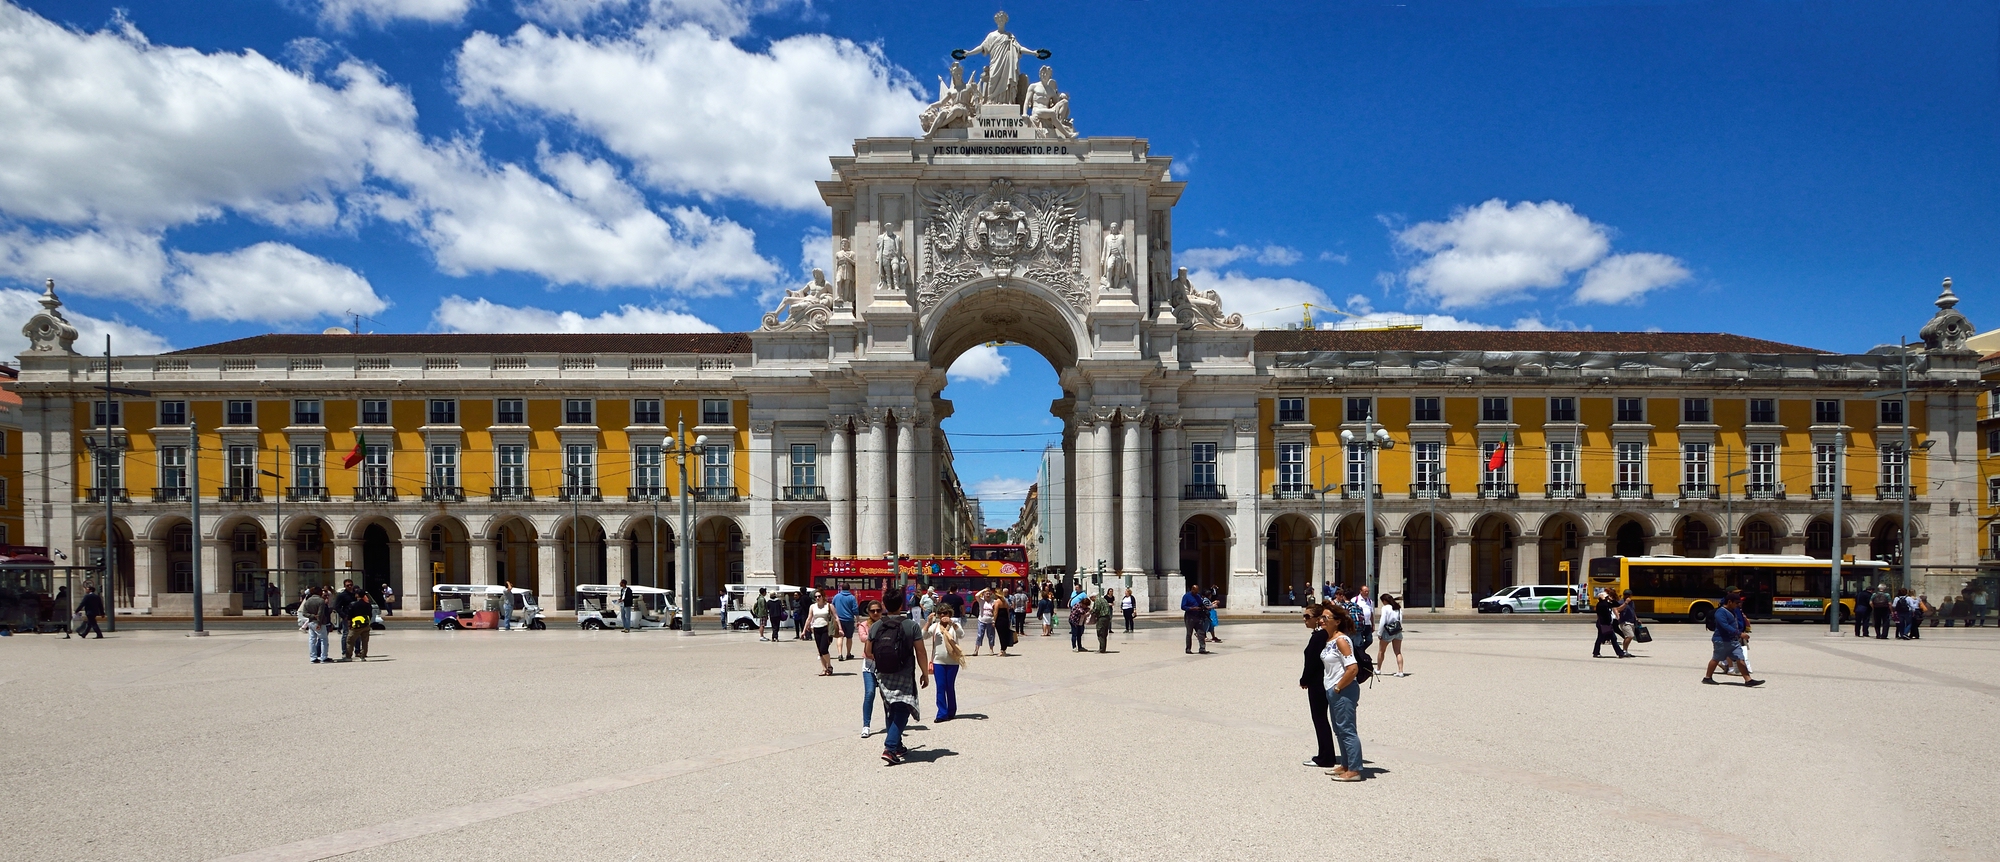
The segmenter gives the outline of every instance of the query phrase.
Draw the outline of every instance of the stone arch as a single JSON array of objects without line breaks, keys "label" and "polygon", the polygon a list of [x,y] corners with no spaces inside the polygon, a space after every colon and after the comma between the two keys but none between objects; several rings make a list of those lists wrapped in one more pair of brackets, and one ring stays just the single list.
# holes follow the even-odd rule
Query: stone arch
[{"label": "stone arch", "polygon": [[418,553],[422,568],[422,588],[427,595],[435,584],[468,584],[473,582],[470,560],[471,534],[463,521],[453,515],[441,514],[428,517],[419,523],[413,533],[412,540],[418,543]]},{"label": "stone arch", "polygon": [[777,533],[781,537],[779,583],[802,587],[809,587],[814,558],[830,554],[831,534],[826,524],[817,517],[810,515],[798,515],[783,523]]},{"label": "stone arch", "polygon": [[1737,550],[1742,553],[1759,554],[1773,554],[1780,553],[1782,542],[1788,535],[1782,518],[1775,518],[1766,513],[1757,513],[1746,518],[1738,530]]},{"label": "stone arch", "polygon": [[334,568],[334,527],[323,517],[313,511],[288,518],[280,535],[278,579],[289,595],[313,583],[336,583],[331,573]]},{"label": "stone arch", "polygon": [[1229,546],[1231,539],[1226,519],[1210,514],[1202,513],[1186,517],[1180,528],[1180,570],[1186,582],[1203,589],[1213,588],[1226,595],[1229,583]]},{"label": "stone arch", "polygon": [[1624,512],[1613,517],[1607,525],[1606,534],[1610,552],[1614,556],[1645,556],[1648,552],[1648,540],[1655,536],[1651,519],[1640,513]]},{"label": "stone arch", "polygon": [[1434,517],[1428,511],[1416,513],[1407,518],[1402,526],[1404,603],[1412,607],[1442,607],[1447,590],[1448,566],[1455,529],[1450,519],[1441,513]]},{"label": "stone arch", "polygon": [[696,582],[694,601],[702,608],[719,604],[724,584],[743,583],[746,535],[737,521],[728,515],[712,515],[702,519],[695,527],[694,547]]},{"label": "stone arch", "polygon": [[603,524],[592,515],[575,515],[565,514],[557,519],[551,532],[555,550],[556,569],[560,574],[561,591],[558,596],[558,608],[567,610],[574,608],[576,588],[582,584],[605,584],[608,543]]},{"label": "stone arch", "polygon": [[1871,525],[1868,535],[1870,559],[1896,564],[1900,564],[1903,539],[1903,527],[1900,516],[1885,514],[1877,517]]},{"label": "stone arch", "polygon": [[1084,317],[1052,290],[1031,280],[988,278],[965,284],[948,293],[927,315],[921,327],[919,358],[942,370],[963,353],[980,344],[995,341],[1017,343],[1037,351],[1060,372],[1084,359],[1090,340]]},{"label": "stone arch", "polygon": [[[149,580],[152,594],[192,594],[196,586],[197,574],[193,569],[194,531],[191,522],[186,517],[161,517],[153,520],[148,526],[146,537],[153,546],[149,571],[144,576]],[[293,597],[280,596],[287,600]],[[156,599],[155,608],[160,606]],[[191,600],[188,605],[191,612]]]},{"label": "stone arch", "polygon": [[483,540],[492,543],[490,582],[497,584],[512,583],[516,587],[540,594],[539,551],[539,533],[529,519],[516,514],[508,514],[491,519],[484,529]]},{"label": "stone arch", "polygon": [[[111,533],[116,577],[110,588],[109,599],[116,601],[119,607],[133,607],[136,597],[134,527],[130,519],[118,517],[113,519]],[[102,567],[105,548],[104,516],[100,514],[81,523],[79,527],[75,564]],[[102,590],[106,587],[101,581],[96,584]]]},{"label": "stone arch", "polygon": [[1673,529],[1673,554],[1687,557],[1714,557],[1722,543],[1721,539],[1722,531],[1714,519],[1706,515],[1690,513],[1681,517]]},{"label": "stone arch", "polygon": [[[1538,563],[1534,578],[1540,584],[1553,584],[1576,583],[1586,569],[1585,547],[1589,534],[1589,526],[1583,518],[1575,513],[1565,511],[1553,513],[1545,517],[1537,527]],[[1571,563],[1569,572],[1566,577],[1559,564],[1565,561]],[[1525,581],[1525,572],[1517,575],[1517,582]]]},{"label": "stone arch", "polygon": [[1482,515],[1474,522],[1471,532],[1472,575],[1470,599],[1474,605],[1481,599],[1517,582],[1517,543],[1520,533],[1518,521],[1510,515],[1499,512],[1489,512]]},{"label": "stone arch", "polygon": [[628,518],[621,526],[617,535],[626,540],[628,563],[626,570],[633,584],[676,590],[678,540],[671,519],[665,516],[655,517],[649,513]]},{"label": "stone arch", "polygon": [[1317,531],[1309,519],[1297,513],[1286,513],[1271,519],[1265,531],[1263,565],[1266,577],[1264,603],[1271,605],[1295,604],[1311,596],[1314,581],[1313,550]]}]

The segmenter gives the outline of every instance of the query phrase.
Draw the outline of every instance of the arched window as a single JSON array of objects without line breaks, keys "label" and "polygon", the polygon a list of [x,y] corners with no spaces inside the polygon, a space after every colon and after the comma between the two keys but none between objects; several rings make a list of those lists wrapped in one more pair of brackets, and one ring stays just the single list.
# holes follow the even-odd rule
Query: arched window
[{"label": "arched window", "polygon": [[1577,525],[1573,522],[1566,522],[1561,529],[1561,537],[1563,550],[1576,550],[1579,546],[1579,531]]},{"label": "arched window", "polygon": [[444,532],[441,526],[434,526],[430,532],[430,549],[435,552],[442,552],[444,549]]},{"label": "arched window", "polygon": [[1686,556],[1709,556],[1713,549],[1712,535],[1706,523],[1698,520],[1691,520],[1685,523],[1682,533],[1682,545]]},{"label": "arched window", "polygon": [[1761,521],[1753,521],[1745,527],[1744,540],[1744,548],[1747,553],[1767,554],[1774,552],[1775,543],[1773,530],[1768,523]]},{"label": "arched window", "polygon": [[1821,559],[1831,559],[1832,539],[1832,527],[1830,522],[1823,520],[1815,520],[1808,524],[1805,534],[1805,548],[1807,555]]}]

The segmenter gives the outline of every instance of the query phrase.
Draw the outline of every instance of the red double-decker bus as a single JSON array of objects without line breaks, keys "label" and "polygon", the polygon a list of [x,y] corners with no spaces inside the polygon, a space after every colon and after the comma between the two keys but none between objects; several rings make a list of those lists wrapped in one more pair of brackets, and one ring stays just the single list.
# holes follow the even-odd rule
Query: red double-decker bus
[{"label": "red double-decker bus", "polygon": [[896,583],[899,576],[915,584],[935,587],[946,592],[1007,586],[1028,581],[1030,576],[1023,547],[1018,545],[972,545],[967,556],[926,556],[904,557],[895,562],[875,557],[815,557],[812,584],[816,590],[835,592],[845,587],[862,600],[879,599],[883,591]]}]

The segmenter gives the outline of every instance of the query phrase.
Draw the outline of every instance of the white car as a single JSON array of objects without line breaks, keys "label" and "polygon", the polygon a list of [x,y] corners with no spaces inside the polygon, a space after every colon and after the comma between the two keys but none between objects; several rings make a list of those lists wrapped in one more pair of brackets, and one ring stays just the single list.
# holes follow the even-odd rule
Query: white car
[{"label": "white car", "polygon": [[1522,585],[1505,588],[1479,601],[1476,609],[1481,613],[1563,613],[1565,604],[1577,601],[1580,588],[1574,585]]}]

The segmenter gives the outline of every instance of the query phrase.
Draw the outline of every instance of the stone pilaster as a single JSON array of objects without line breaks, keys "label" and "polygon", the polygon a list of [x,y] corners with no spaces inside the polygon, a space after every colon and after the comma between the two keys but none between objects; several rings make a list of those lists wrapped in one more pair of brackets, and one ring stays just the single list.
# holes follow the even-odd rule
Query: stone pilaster
[{"label": "stone pilaster", "polygon": [[828,486],[832,553],[837,556],[851,556],[855,554],[855,503],[854,499],[853,446],[850,429],[851,417],[843,414],[833,415],[829,428],[831,438]]}]

